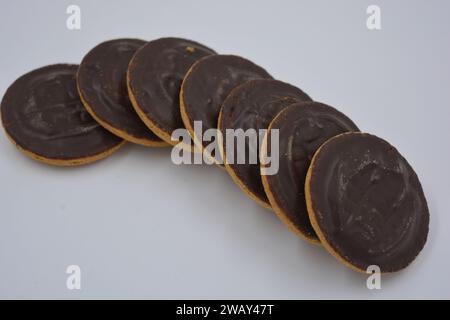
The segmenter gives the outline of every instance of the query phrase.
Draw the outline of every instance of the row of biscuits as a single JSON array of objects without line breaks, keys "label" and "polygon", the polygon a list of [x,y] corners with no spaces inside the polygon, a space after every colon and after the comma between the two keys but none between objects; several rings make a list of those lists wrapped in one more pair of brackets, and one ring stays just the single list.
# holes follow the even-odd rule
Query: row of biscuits
[{"label": "row of biscuits", "polygon": [[[213,50],[197,42],[176,38],[163,38],[149,42],[135,39],[119,39],[103,42],[88,52],[79,65],[53,65],[34,70],[17,79],[7,90],[1,102],[2,123],[9,139],[27,156],[49,164],[69,166],[84,164],[104,158],[120,148],[126,141],[150,147],[163,147],[178,144],[172,138],[172,131],[185,127],[193,138],[193,144],[184,146],[189,151],[206,153],[213,160],[221,156],[225,161],[224,167],[239,187],[256,202],[272,210],[296,234],[315,244],[320,244],[341,262],[355,270],[365,272],[368,266],[376,265],[385,273],[398,271],[409,265],[423,248],[428,235],[429,213],[425,197],[417,175],[400,153],[387,142],[373,135],[361,133],[352,120],[333,107],[314,101],[301,89],[275,79],[263,68],[239,56],[218,54]],[[239,150],[228,150],[226,141],[221,142],[221,155],[208,153],[205,143],[195,135],[194,124],[201,120],[203,132],[209,129],[220,130],[225,140],[227,129],[267,129],[257,163],[229,161],[229,155],[239,156]],[[279,168],[275,174],[268,174],[264,159],[274,148],[279,150]],[[268,137],[276,130],[279,138],[276,147]]]}]

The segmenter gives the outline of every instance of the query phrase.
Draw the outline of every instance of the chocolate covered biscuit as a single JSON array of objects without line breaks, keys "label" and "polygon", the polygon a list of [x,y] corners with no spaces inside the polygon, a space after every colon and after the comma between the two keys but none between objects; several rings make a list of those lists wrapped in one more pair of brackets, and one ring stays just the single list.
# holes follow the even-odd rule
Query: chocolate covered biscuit
[{"label": "chocolate covered biscuit", "polygon": [[136,51],[147,42],[135,39],[117,39],[104,42],[93,48],[83,59],[80,65],[77,75],[77,82],[80,95],[84,105],[90,114],[104,127],[115,135],[131,142],[147,146],[166,146],[167,144],[147,128],[136,113],[129,99],[126,81],[126,74],[129,62]]},{"label": "chocolate covered biscuit", "polygon": [[[193,138],[196,145],[199,149],[203,150],[210,142],[201,140],[194,132],[194,121],[199,121],[202,126],[202,133],[209,129],[217,129],[218,119],[222,104],[229,93],[237,86],[249,80],[265,78],[272,78],[263,68],[244,58],[232,55],[212,55],[201,59],[192,66],[183,80],[180,95],[180,107],[183,123]],[[220,158],[219,154],[207,154],[213,159]]]},{"label": "chocolate covered biscuit", "polygon": [[[266,136],[270,136],[274,130],[278,130],[279,138],[279,171],[273,175],[264,175],[265,167],[261,168],[261,176],[265,191],[272,207],[281,220],[296,234],[314,243],[319,243],[318,238],[310,222],[306,206],[304,190],[306,176],[312,157],[319,147],[330,138],[342,133],[350,131],[358,131],[357,126],[346,116],[331,106],[316,102],[305,102],[293,104],[281,111],[271,123]],[[271,140],[266,137],[261,157],[272,153],[272,147]]]},{"label": "chocolate covered biscuit", "polygon": [[372,135],[363,133],[344,133],[328,140],[314,155],[306,179],[305,190],[308,213],[313,227],[321,242],[328,251],[346,265],[358,271],[365,272],[370,265],[377,265],[383,274],[398,271],[408,266],[416,257],[424,246],[427,239],[429,224],[429,213],[426,200],[419,180],[413,169],[406,160],[394,147],[384,140]]},{"label": "chocolate covered biscuit", "polygon": [[20,77],[8,88],[1,103],[1,115],[3,127],[11,141],[26,155],[36,160],[54,165],[69,166],[85,164],[101,159],[109,155],[120,147],[125,142],[104,129],[90,116],[81,103],[76,86],[76,77],[77,65],[59,64],[39,68]]},{"label": "chocolate covered biscuit", "polygon": [[147,43],[136,52],[129,65],[127,75],[128,90],[133,106],[143,122],[160,138],[170,144],[175,145],[179,141],[172,141],[171,136],[173,131],[184,126],[181,118],[179,96],[182,80],[191,66],[199,59],[216,53],[211,49],[194,41],[178,38],[161,38]]},{"label": "chocolate covered biscuit", "polygon": [[[227,138],[226,131],[231,129],[235,132],[240,129],[247,133],[249,129],[255,130],[259,137],[260,130],[266,130],[273,119],[280,111],[294,103],[304,101],[311,101],[310,97],[300,89],[291,85],[277,80],[267,79],[258,79],[249,81],[235,88],[226,99],[221,109],[219,124],[219,128],[223,137],[223,141],[222,145],[226,168],[235,182],[248,195],[258,203],[266,207],[271,207],[263,187],[261,180],[259,161],[259,145],[261,141],[254,141],[251,144],[249,139],[245,139],[245,147],[242,151],[236,142],[232,144],[234,148],[233,152],[227,149]],[[256,154],[257,158],[256,163],[251,163],[250,158],[251,153]],[[243,157],[242,161],[238,162],[238,157]],[[258,138],[262,140],[263,134]]]}]

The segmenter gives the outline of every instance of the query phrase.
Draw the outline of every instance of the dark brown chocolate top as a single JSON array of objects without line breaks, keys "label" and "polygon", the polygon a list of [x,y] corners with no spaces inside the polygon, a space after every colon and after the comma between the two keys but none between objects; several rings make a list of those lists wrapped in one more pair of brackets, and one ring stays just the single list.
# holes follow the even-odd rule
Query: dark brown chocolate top
[{"label": "dark brown chocolate top", "polygon": [[310,184],[311,203],[319,227],[327,242],[340,257],[359,269],[366,270],[369,265],[378,265],[382,272],[393,272],[404,268],[412,262],[424,246],[427,238],[429,222],[429,214],[426,200],[417,175],[409,164],[394,147],[387,142],[373,135],[360,133],[346,133],[333,138],[323,145],[313,160]]},{"label": "dark brown chocolate top", "polygon": [[[272,195],[278,206],[298,230],[307,237],[314,240],[319,240],[311,225],[306,207],[304,188],[307,172],[313,156],[319,147],[330,138],[342,133],[350,131],[358,131],[357,126],[346,116],[334,108],[318,102],[305,102],[291,105],[279,113],[270,126],[271,130],[277,129],[279,133],[279,170],[277,174],[265,177]],[[271,153],[270,138],[267,145],[267,153]]]},{"label": "dark brown chocolate top", "polygon": [[105,152],[121,143],[123,140],[111,134],[94,121],[82,105],[76,88],[76,73],[78,66],[61,64],[43,67],[30,72],[17,79],[7,90],[1,103],[1,113],[3,125],[8,135],[22,148],[35,154],[49,159],[68,160],[89,157]]},{"label": "dark brown chocolate top", "polygon": [[[216,129],[219,114],[222,104],[229,93],[237,86],[249,80],[265,78],[272,78],[265,70],[252,62],[241,57],[230,55],[214,55],[203,58],[194,64],[182,84],[182,98],[186,112],[189,118],[191,127],[194,127],[194,121],[201,121],[203,131],[210,129]],[[207,146],[211,142],[203,142],[203,146]]]},{"label": "dark brown chocolate top", "polygon": [[[261,129],[267,129],[270,123],[281,110],[294,103],[302,101],[311,101],[310,97],[298,88],[278,80],[260,79],[246,82],[232,91],[223,104],[222,111],[220,128],[223,135],[223,140],[224,154],[235,164],[229,164],[230,167],[245,186],[256,196],[261,200],[268,204],[269,202],[266,195],[261,181],[259,159],[255,165],[250,163],[249,154],[248,150],[252,150],[259,156],[259,144],[251,145],[247,139],[245,144],[246,150],[237,150],[237,145],[235,142],[234,155],[232,160],[227,148],[226,129],[242,129],[245,131],[249,129],[254,129],[258,132]],[[238,164],[238,157],[241,152],[245,152],[245,164]]]},{"label": "dark brown chocolate top", "polygon": [[160,141],[160,139],[145,126],[135,111],[129,99],[126,82],[126,74],[129,63],[136,50],[147,42],[135,39],[118,39],[101,43],[95,47],[83,58],[78,71],[77,79],[79,88],[83,99],[89,106],[97,117],[116,129],[138,139],[146,139],[152,141]]},{"label": "dark brown chocolate top", "polygon": [[130,63],[128,71],[129,85],[135,99],[140,108],[150,121],[151,121],[161,130],[170,135],[176,128],[184,128],[180,113],[179,94],[182,81],[190,67],[198,60],[203,57],[210,55],[215,54],[213,50],[196,42],[184,39],[176,38],[162,38],[148,43],[137,52]]}]

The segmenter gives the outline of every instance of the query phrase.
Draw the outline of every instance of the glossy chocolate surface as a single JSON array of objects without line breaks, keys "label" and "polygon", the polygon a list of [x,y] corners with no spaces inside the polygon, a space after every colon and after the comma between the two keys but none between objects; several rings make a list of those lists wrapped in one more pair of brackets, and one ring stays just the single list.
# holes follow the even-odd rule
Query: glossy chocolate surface
[{"label": "glossy chocolate surface", "polygon": [[[277,129],[279,133],[279,170],[277,174],[265,177],[277,205],[299,231],[307,237],[314,240],[318,239],[311,225],[306,206],[304,189],[307,172],[314,154],[320,146],[330,138],[342,133],[350,131],[358,131],[357,126],[346,116],[331,106],[316,102],[305,102],[291,105],[281,112],[272,122],[270,126],[271,130]],[[270,138],[267,146],[268,154],[271,154]]]},{"label": "glossy chocolate surface", "polygon": [[[250,163],[249,153],[252,152],[259,156],[259,143],[249,143],[248,138],[245,142],[245,150],[238,150],[236,142],[232,158],[227,149],[226,129],[241,129],[245,131],[249,129],[254,129],[258,134],[260,129],[268,129],[270,123],[280,111],[292,104],[302,101],[311,101],[310,97],[300,89],[286,83],[276,80],[261,79],[249,81],[233,90],[223,104],[222,111],[220,128],[223,135],[223,140],[224,152],[228,160],[232,160],[233,164],[229,164],[230,167],[241,181],[253,194],[269,205],[269,200],[268,200],[261,181],[259,159],[256,164]],[[238,164],[238,156],[245,151],[245,164]]]},{"label": "glossy chocolate surface", "polygon": [[129,62],[136,51],[147,42],[135,39],[117,39],[104,42],[93,48],[83,59],[79,68],[77,77],[78,85],[83,99],[98,118],[114,128],[130,136],[140,139],[144,139],[152,141],[161,141],[153,132],[151,132],[140,119],[130,102],[126,82],[126,74]]},{"label": "glossy chocolate surface", "polygon": [[378,265],[382,272],[393,272],[404,268],[413,261],[423,247],[427,238],[429,222],[429,213],[425,197],[417,175],[409,164],[394,147],[384,140],[370,134],[356,133],[347,133],[331,139],[319,150],[312,164],[310,187],[311,203],[319,228],[329,244],[339,256],[361,270],[365,270],[370,265]]},{"label": "glossy chocolate surface", "polygon": [[1,104],[2,123],[7,133],[21,148],[48,159],[69,160],[93,156],[105,152],[121,143],[123,140],[113,135],[103,128],[90,116],[81,103],[76,86],[76,74],[78,66],[61,64],[47,66],[30,72],[17,79],[7,90]]}]

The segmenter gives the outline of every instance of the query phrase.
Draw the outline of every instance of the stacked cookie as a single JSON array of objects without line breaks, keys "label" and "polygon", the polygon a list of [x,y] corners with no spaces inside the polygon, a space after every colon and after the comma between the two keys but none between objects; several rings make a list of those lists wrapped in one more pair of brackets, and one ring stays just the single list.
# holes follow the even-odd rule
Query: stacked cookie
[{"label": "stacked cookie", "polygon": [[[272,209],[293,232],[312,243],[320,244],[339,260],[355,270],[365,272],[368,266],[376,265],[384,272],[393,272],[403,269],[413,261],[425,244],[428,232],[429,214],[425,197],[417,175],[405,159],[387,142],[373,135],[361,133],[351,119],[333,107],[314,101],[299,88],[275,79],[263,68],[242,57],[217,54],[211,49],[197,42],[176,38],[163,38],[149,42],[135,39],[118,39],[102,43],[88,52],[79,65],[53,65],[34,70],[17,79],[7,90],[1,103],[2,123],[9,138],[22,152],[36,160],[55,165],[71,166],[89,163],[106,157],[121,147],[126,141],[150,147],[163,147],[175,145],[172,134],[176,129],[187,129],[194,142],[181,146],[189,152],[202,152],[214,162],[219,158],[224,159],[224,167],[239,187],[261,206]],[[264,143],[253,146],[246,142],[249,148],[257,148],[258,161],[230,161],[230,157],[244,156],[234,146],[230,149],[225,132],[231,130],[265,129]],[[193,128],[198,120],[204,132],[211,128],[222,134],[220,155],[211,151]],[[279,167],[276,173],[268,175],[267,157],[277,149]],[[278,136],[276,144],[269,138],[275,131]]]}]

